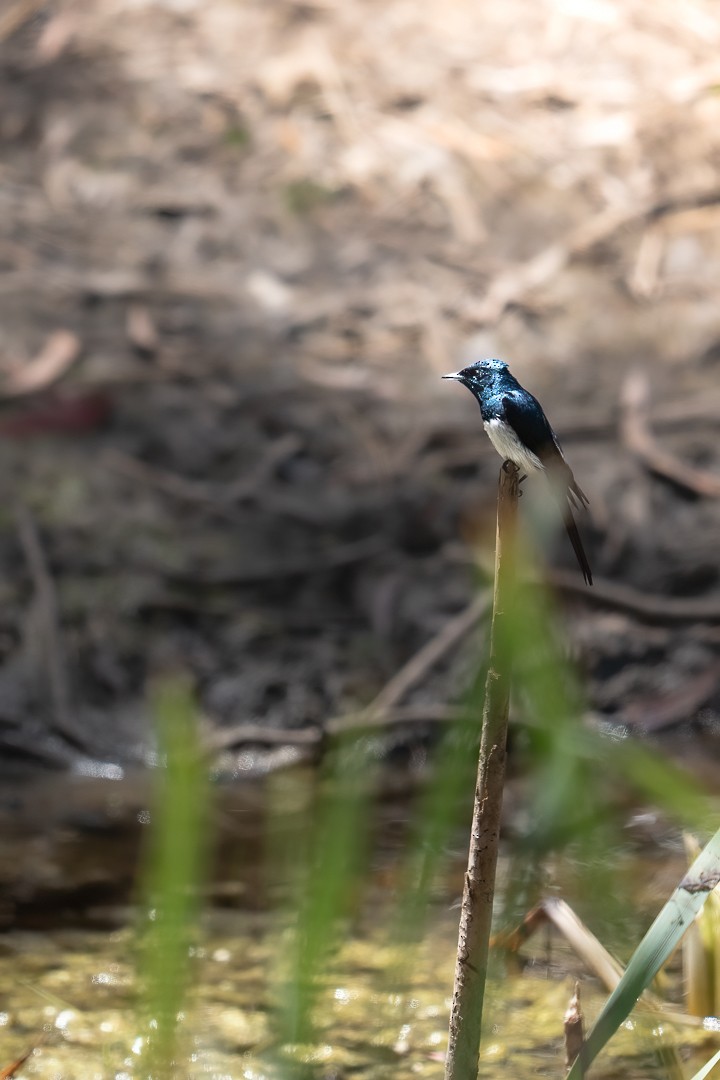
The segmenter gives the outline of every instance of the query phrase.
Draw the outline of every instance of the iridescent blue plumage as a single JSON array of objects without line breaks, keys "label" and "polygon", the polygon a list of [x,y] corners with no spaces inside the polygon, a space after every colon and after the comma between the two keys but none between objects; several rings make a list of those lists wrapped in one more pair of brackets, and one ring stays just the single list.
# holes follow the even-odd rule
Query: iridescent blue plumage
[{"label": "iridescent blue plumage", "polygon": [[469,388],[479,403],[485,429],[500,457],[511,461],[526,472],[541,471],[546,472],[552,491],[560,502],[564,523],[586,582],[592,585],[592,573],[572,513],[572,508],[588,507],[588,500],[576,482],[572,472],[564,457],[560,444],[539,402],[512,376],[505,361],[489,359],[479,361],[455,373],[443,377],[459,381]]}]

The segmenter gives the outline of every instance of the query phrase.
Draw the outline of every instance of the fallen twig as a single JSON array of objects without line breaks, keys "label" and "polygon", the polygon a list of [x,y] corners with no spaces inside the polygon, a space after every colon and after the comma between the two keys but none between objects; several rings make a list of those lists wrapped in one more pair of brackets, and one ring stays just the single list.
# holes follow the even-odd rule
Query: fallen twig
[{"label": "fallen twig", "polygon": [[332,719],[325,724],[323,728],[313,727],[292,730],[269,728],[259,724],[243,723],[228,727],[214,726],[202,739],[208,753],[214,753],[247,743],[301,747],[318,745],[327,737],[368,732],[407,725],[457,723],[471,720],[471,714],[464,708],[431,703],[423,705],[401,706],[370,714],[368,710],[363,710]]},{"label": "fallen twig", "polygon": [[[720,598],[710,597],[699,599],[666,596],[643,592],[632,587],[603,578],[594,578],[592,590],[588,590],[574,572],[557,568],[546,568],[541,575],[530,578],[527,583],[541,587],[548,586],[569,596],[578,597],[597,606],[608,607],[623,611],[649,623],[668,624],[690,622],[720,623]],[[483,571],[489,571],[486,560],[476,555],[470,560],[474,566],[479,563]]]},{"label": "fallen twig", "polygon": [[10,1064],[0,1070],[0,1080],[10,1080],[17,1075],[19,1069],[27,1062],[37,1049],[47,1042],[49,1032],[45,1031],[39,1037],[36,1043],[20,1057]]},{"label": "fallen twig", "polygon": [[671,481],[686,490],[705,497],[720,498],[720,476],[697,468],[684,462],[661,447],[651,432],[648,417],[649,393],[649,380],[643,372],[633,372],[627,378],[623,386],[620,399],[621,409],[621,429],[624,442],[633,453],[653,472]]},{"label": "fallen twig", "polygon": [[213,506],[226,506],[252,498],[260,491],[279,464],[297,452],[301,444],[296,436],[290,434],[275,441],[255,467],[248,474],[226,483],[215,483],[190,479],[156,467],[116,450],[109,450],[104,457],[104,463],[113,470],[131,479],[187,502]]},{"label": "fallen twig", "polygon": [[69,369],[80,355],[81,343],[77,335],[67,330],[58,330],[48,337],[39,353],[32,359],[15,365],[8,371],[0,384],[0,397],[7,400],[26,396],[46,389],[56,383]]},{"label": "fallen twig", "polygon": [[396,704],[464,637],[471,631],[488,609],[488,596],[483,594],[478,596],[462,611],[447,622],[434,638],[429,641],[396,673],[365,710],[369,714],[384,712]]},{"label": "fallen twig", "polygon": [[697,622],[720,623],[720,598],[687,599],[679,597],[666,597],[656,594],[647,594],[631,587],[601,579],[594,579],[593,590],[587,590],[574,573],[557,569],[546,571],[545,581],[557,590],[569,595],[578,596],[596,605],[607,606],[624,611],[648,622],[667,623]]},{"label": "fallen twig", "polygon": [[354,732],[369,731],[389,727],[417,724],[438,723],[456,723],[470,719],[470,713],[464,708],[429,703],[431,704],[400,706],[373,711],[367,709],[330,720],[325,727],[325,733],[329,736]]},{"label": "fallen twig", "polygon": [[[613,992],[626,971],[565,901],[558,897],[549,897],[542,900],[526,914],[521,924],[512,930],[495,935],[490,946],[514,953],[540,928],[550,924],[564,937],[570,947],[591,972],[596,976],[609,993]],[[661,1010],[665,1019],[689,1027],[702,1026],[703,1019],[683,1013],[649,990],[644,990],[640,1003],[652,1010]]]},{"label": "fallen twig", "polygon": [[491,942],[493,947],[516,952],[526,940],[542,926],[552,924],[565,939],[576,954],[596,976],[610,993],[615,988],[623,974],[623,968],[608,952],[599,940],[579,918],[565,901],[555,896],[541,901],[527,913],[520,925],[513,930],[496,935]]},{"label": "fallen twig", "polygon": [[72,745],[84,751],[86,746],[70,717],[69,690],[61,640],[56,590],[46,562],[36,527],[28,511],[22,506],[17,513],[18,535],[33,582],[35,595],[29,615],[32,626],[28,637],[36,638],[40,645],[40,660],[46,667],[49,695],[53,712],[53,727]]},{"label": "fallen twig", "polygon": [[480,301],[467,301],[462,312],[478,324],[491,324],[497,321],[510,304],[519,303],[528,293],[552,280],[569,262],[607,240],[622,229],[634,224],[655,221],[672,214],[692,208],[710,206],[720,202],[720,192],[712,188],[708,191],[693,193],[675,199],[637,205],[627,208],[608,207],[589,220],[585,220],[562,240],[549,246],[521,265],[512,268],[496,277]]},{"label": "fallen twig", "polygon": [[648,228],[642,234],[635,258],[635,264],[627,280],[628,287],[633,295],[640,300],[650,300],[657,289],[661,266],[665,248],[665,237],[656,229]]},{"label": "fallen twig", "polygon": [[211,730],[202,735],[202,745],[207,753],[212,754],[244,744],[253,743],[264,745],[297,746],[315,746],[321,741],[322,733],[317,727],[292,730],[285,730],[281,728],[271,728],[260,724],[242,723],[231,727],[213,726]]},{"label": "fallen twig", "polygon": [[0,17],[0,44],[7,39],[18,30],[34,15],[44,6],[45,0],[19,0],[11,5]]},{"label": "fallen twig", "polygon": [[643,733],[658,732],[690,719],[698,710],[714,693],[720,682],[720,664],[716,662],[702,671],[689,676],[679,689],[673,692],[662,691],[639,700],[629,702],[614,718],[616,722]]},{"label": "fallen twig", "polygon": [[376,535],[339,545],[310,555],[246,566],[234,565],[225,567],[221,565],[207,570],[201,568],[164,566],[157,563],[143,560],[137,565],[144,572],[150,572],[188,587],[206,588],[237,587],[269,581],[278,581],[296,577],[305,577],[322,574],[372,558],[381,553],[387,546],[386,537]]},{"label": "fallen twig", "polygon": [[143,356],[152,356],[158,351],[160,342],[158,332],[148,308],[141,304],[131,304],[128,310],[126,318],[126,333],[131,344]]}]

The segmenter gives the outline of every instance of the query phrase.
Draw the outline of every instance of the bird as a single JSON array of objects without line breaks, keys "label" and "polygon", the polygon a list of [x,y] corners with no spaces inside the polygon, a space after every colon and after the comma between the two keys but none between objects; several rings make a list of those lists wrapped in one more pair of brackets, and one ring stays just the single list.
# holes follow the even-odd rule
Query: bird
[{"label": "bird", "polygon": [[559,505],[565,527],[586,584],[592,585],[592,571],[572,511],[588,508],[589,500],[577,483],[563,453],[560,443],[539,402],[510,372],[507,362],[497,359],[482,359],[442,378],[458,381],[471,391],[479,404],[484,427],[494,447],[502,458],[513,463],[525,474],[542,471],[546,476],[552,492]]}]

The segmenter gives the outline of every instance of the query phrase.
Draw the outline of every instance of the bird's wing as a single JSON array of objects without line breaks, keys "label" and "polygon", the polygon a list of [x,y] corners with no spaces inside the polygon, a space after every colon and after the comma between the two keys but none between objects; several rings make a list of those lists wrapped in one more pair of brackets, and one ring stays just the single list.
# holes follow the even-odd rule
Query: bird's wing
[{"label": "bird's wing", "polygon": [[547,466],[552,459],[558,457],[562,460],[562,452],[557,439],[539,403],[533,396],[526,392],[510,391],[501,395],[505,418],[527,448],[533,452]]},{"label": "bird's wing", "polygon": [[588,499],[575,480],[572,471],[566,461],[559,441],[542,408],[535,398],[527,392],[521,394],[513,391],[503,395],[503,406],[506,419],[516,432],[521,440],[540,460],[557,485],[577,509],[588,506]]},{"label": "bird's wing", "polygon": [[532,395],[509,392],[502,398],[505,417],[523,443],[537,456],[545,467],[551,487],[560,505],[565,527],[586,583],[592,585],[592,572],[573,516],[572,507],[588,506],[588,499],[575,481],[572,471],[566,461],[558,440],[540,405]]}]

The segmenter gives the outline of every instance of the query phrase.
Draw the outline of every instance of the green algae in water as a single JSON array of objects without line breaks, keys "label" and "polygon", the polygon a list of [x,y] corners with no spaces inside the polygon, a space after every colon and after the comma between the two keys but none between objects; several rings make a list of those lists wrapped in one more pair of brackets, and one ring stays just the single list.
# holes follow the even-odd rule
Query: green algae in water
[{"label": "green algae in water", "polygon": [[[289,1044],[271,1055],[270,994],[266,976],[273,958],[267,915],[238,912],[213,915],[193,958],[195,990],[179,1024],[187,1055],[173,1075],[191,1080],[212,1077],[234,1080],[284,1080],[298,1065],[307,1080],[352,1076],[358,1080],[441,1078],[456,933],[456,912],[446,909],[433,911],[427,939],[416,955],[410,986],[393,987],[390,975],[395,960],[379,933],[350,939],[337,955],[318,994],[314,1012],[315,1038],[310,1044]],[[1,1027],[4,1063],[31,1046],[46,1023],[52,1030],[47,1043],[29,1060],[21,1075],[49,1080],[134,1080],[141,1075],[137,1018],[133,1006],[132,932],[126,929],[112,933],[58,932],[45,934],[16,932],[6,938],[0,966]],[[488,988],[489,1027],[479,1073],[484,1080],[496,1080],[500,1071],[511,1080],[537,1080],[537,1076],[562,1077],[562,1017],[570,995],[574,976],[550,977],[544,964],[519,976],[491,978]],[[598,1079],[621,1076],[627,1080],[665,1080],[667,1073],[653,1064],[649,1051],[651,1021],[633,1020],[632,1028],[621,1031],[594,1071]],[[606,995],[589,980],[583,990],[585,1012],[592,1016]],[[552,947],[558,968],[577,965],[560,943]],[[708,1037],[702,1033],[678,1029],[684,1046]]]}]

